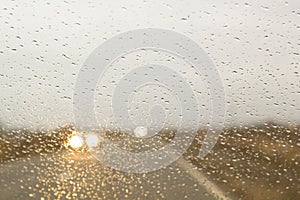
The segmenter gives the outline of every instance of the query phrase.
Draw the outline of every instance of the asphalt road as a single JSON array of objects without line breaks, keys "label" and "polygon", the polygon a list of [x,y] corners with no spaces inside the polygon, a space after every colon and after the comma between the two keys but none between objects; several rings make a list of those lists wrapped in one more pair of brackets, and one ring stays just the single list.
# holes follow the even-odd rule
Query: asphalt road
[{"label": "asphalt road", "polygon": [[190,164],[181,159],[164,169],[145,174],[132,174],[114,170],[103,165],[92,157],[87,154],[81,153],[74,153],[67,151],[61,151],[59,152],[36,155],[20,158],[16,161],[13,161],[0,164],[0,199],[100,199],[168,199],[173,200],[180,199],[189,199],[193,200],[204,199],[220,199],[220,193],[200,174],[189,166]]}]

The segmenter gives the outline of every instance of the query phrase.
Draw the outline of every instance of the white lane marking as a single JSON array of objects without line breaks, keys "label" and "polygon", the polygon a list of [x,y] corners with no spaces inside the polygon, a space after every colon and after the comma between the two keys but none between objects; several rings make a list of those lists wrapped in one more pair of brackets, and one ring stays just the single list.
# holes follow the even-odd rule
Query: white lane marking
[{"label": "white lane marking", "polygon": [[176,162],[179,166],[180,167],[184,169],[190,175],[200,184],[204,186],[207,192],[214,195],[217,199],[228,200],[230,200],[230,198],[216,185],[209,180],[208,180],[204,174],[193,168],[191,163],[187,162],[184,158],[180,157]]},{"label": "white lane marking", "polygon": [[[209,193],[214,195],[216,199],[221,200],[231,200],[231,198],[227,195],[216,185],[207,178],[206,177],[204,174],[192,167],[194,166],[182,157],[181,157],[175,162],[179,165],[178,166],[185,170],[191,176],[200,184],[204,186],[205,190]],[[164,142],[162,143],[166,144],[166,142]],[[170,154],[169,156],[171,156]]]}]

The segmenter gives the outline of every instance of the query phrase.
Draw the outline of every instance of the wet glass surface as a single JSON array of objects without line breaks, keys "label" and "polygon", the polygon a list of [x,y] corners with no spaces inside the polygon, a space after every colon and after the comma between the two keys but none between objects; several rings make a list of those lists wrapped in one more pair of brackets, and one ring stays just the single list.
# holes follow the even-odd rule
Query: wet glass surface
[{"label": "wet glass surface", "polygon": [[[183,199],[284,199],[300,199],[300,150],[299,130],[300,126],[300,81],[299,77],[300,49],[300,4],[297,0],[283,1],[237,1],[233,0],[213,2],[201,1],[108,1],[58,1],[44,2],[15,0],[2,2],[0,9],[0,82],[0,199]],[[202,149],[208,153],[201,157]],[[137,44],[146,44],[136,49]]]}]

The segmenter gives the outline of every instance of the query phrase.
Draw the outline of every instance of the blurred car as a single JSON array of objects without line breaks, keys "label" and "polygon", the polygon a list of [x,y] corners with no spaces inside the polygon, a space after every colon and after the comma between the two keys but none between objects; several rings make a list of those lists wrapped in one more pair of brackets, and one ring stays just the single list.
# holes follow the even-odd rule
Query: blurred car
[{"label": "blurred car", "polygon": [[73,131],[71,135],[69,135],[66,145],[66,147],[75,151],[87,151],[98,146],[100,142],[100,140],[99,136],[95,133],[90,133]]}]

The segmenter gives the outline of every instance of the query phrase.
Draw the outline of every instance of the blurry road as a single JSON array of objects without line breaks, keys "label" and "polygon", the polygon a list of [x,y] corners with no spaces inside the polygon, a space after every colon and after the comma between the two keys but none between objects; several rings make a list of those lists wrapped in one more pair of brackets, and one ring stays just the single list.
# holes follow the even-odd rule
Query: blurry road
[{"label": "blurry road", "polygon": [[216,191],[208,191],[209,182],[190,167],[190,164],[181,159],[164,169],[159,170],[155,172],[144,174],[133,174],[120,172],[104,166],[99,162],[87,154],[81,153],[74,153],[67,151],[62,151],[51,154],[43,154],[20,158],[19,160],[0,164],[0,199],[173,199],[189,199],[193,200],[204,199],[218,199],[221,195]]},{"label": "blurry road", "polygon": [[[56,151],[60,143],[52,139],[42,137],[38,134],[36,138],[31,138],[32,134],[26,134],[30,143],[20,143],[3,140],[0,144],[2,151],[0,163],[0,199],[170,199],[174,200],[179,199],[228,199],[224,194],[229,194],[232,199],[255,199],[259,200],[274,199],[299,199],[299,176],[300,172],[299,165],[299,126],[290,126],[278,125],[270,123],[237,129],[235,128],[224,130],[212,153],[202,160],[197,157],[201,143],[205,134],[199,134],[184,156],[168,167],[155,172],[144,174],[130,174],[117,171],[104,166],[87,154],[60,150]],[[144,151],[156,149],[163,145],[166,141],[155,136],[150,141],[130,140],[118,133],[117,135],[108,135],[109,139],[117,145],[133,151]],[[56,153],[29,154],[29,153],[48,150]],[[21,156],[15,161],[7,161],[17,156]],[[60,135],[66,135],[66,131],[62,130]],[[43,141],[38,144],[34,141]],[[168,139],[173,137],[162,137]]]}]

